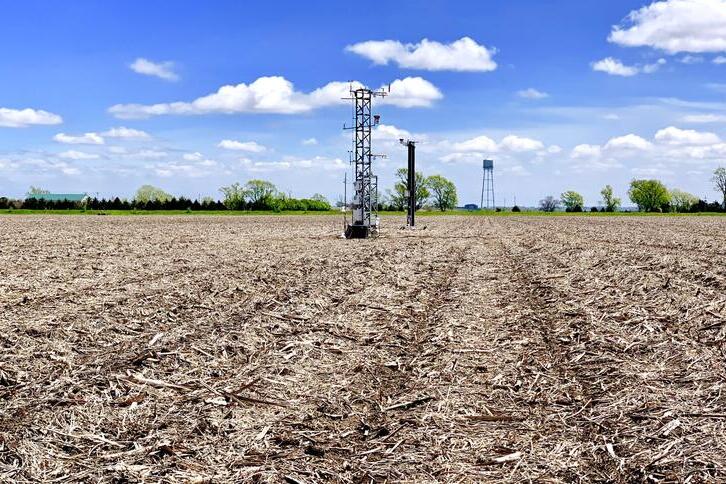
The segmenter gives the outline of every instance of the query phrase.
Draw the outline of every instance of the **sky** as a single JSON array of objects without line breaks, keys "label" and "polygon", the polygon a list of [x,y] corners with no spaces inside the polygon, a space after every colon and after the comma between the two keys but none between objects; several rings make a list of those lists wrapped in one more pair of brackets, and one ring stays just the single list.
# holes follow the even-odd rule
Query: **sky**
[{"label": "sky", "polygon": [[32,184],[56,192],[84,192],[104,197],[131,197],[141,184],[154,184],[176,195],[220,198],[219,187],[256,178],[271,180],[282,191],[301,198],[320,192],[334,202],[343,194],[343,177],[349,166],[351,106],[345,99],[351,85],[390,89],[389,95],[373,103],[382,123],[373,132],[373,152],[387,155],[373,161],[381,189],[393,186],[395,170],[406,166],[406,150],[398,138],[417,140],[417,168],[426,175],[440,174],[456,182],[460,204],[480,202],[483,158],[494,159],[496,200],[498,205],[535,205],[539,199],[573,189],[583,194],[587,205],[599,204],[601,187],[610,183],[624,200],[632,178],[653,178],[711,201],[720,199],[709,180],[715,167],[726,166],[726,0],[598,1],[567,0],[403,1],[373,4],[323,1],[299,2],[180,1],[172,2],[77,0],[2,2],[4,23],[0,33],[0,195],[21,198]]}]

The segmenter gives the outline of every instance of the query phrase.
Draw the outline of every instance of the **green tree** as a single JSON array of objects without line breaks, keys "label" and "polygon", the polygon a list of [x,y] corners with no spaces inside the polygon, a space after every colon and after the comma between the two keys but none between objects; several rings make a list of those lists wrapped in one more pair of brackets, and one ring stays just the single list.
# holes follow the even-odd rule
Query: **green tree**
[{"label": "green tree", "polygon": [[691,208],[699,202],[699,198],[696,196],[687,192],[678,189],[674,189],[670,191],[670,202],[672,210],[679,212],[687,212],[691,210]]},{"label": "green tree", "polygon": [[[407,201],[406,190],[407,192],[408,174],[408,170],[405,168],[401,168],[396,171],[396,176],[398,180],[394,186],[395,195],[391,196],[403,200],[402,209],[406,206]],[[416,207],[419,208],[423,206],[430,196],[430,193],[426,182],[427,180],[421,172],[415,172],[415,178],[416,192],[415,196],[416,200]]]},{"label": "green tree", "polygon": [[392,191],[391,189],[386,189],[386,193],[384,198],[387,202],[394,210],[398,211],[402,211],[406,208],[407,198],[405,194],[405,184],[403,190],[399,190],[398,183],[397,183]]},{"label": "green tree", "polygon": [[584,199],[582,195],[574,191],[570,190],[561,194],[561,201],[565,206],[567,211],[571,212],[576,211],[581,212],[584,205]]},{"label": "green tree", "polygon": [[602,198],[602,202],[605,207],[605,212],[614,212],[618,210],[621,204],[621,199],[614,196],[614,192],[611,185],[607,185],[600,191]]},{"label": "green tree", "polygon": [[227,209],[232,210],[240,210],[244,208],[246,196],[246,190],[237,182],[236,182],[229,186],[220,188],[220,192],[224,195],[224,200],[223,202]]},{"label": "green tree", "polygon": [[274,199],[278,193],[277,188],[269,181],[254,179],[247,182],[244,187],[246,197],[250,204],[254,208],[269,208],[273,203]]},{"label": "green tree", "polygon": [[136,192],[134,199],[137,203],[160,202],[164,202],[169,200],[173,197],[168,193],[163,190],[163,189],[149,185],[142,185]]},{"label": "green tree", "polygon": [[319,202],[325,203],[329,205],[329,201],[328,200],[324,195],[317,193],[311,197],[311,201],[312,200]]},{"label": "green tree", "polygon": [[52,193],[49,190],[43,189],[39,187],[31,186],[26,194],[30,197],[36,195],[43,195]]},{"label": "green tree", "polygon": [[540,209],[545,212],[554,212],[558,208],[560,204],[560,200],[552,196],[548,196],[541,200],[540,201]]},{"label": "green tree", "polygon": [[722,167],[718,167],[714,172],[712,179],[716,191],[720,191],[722,195],[723,199],[723,208],[726,209],[726,168]]},{"label": "green tree", "polygon": [[670,193],[663,183],[658,180],[650,180],[642,179],[632,181],[628,193],[630,200],[638,206],[639,210],[648,212],[661,211],[670,203]]},{"label": "green tree", "polygon": [[456,207],[458,200],[456,188],[454,183],[440,175],[434,175],[428,177],[426,180],[426,184],[431,193],[431,197],[433,201],[434,206],[442,212]]}]

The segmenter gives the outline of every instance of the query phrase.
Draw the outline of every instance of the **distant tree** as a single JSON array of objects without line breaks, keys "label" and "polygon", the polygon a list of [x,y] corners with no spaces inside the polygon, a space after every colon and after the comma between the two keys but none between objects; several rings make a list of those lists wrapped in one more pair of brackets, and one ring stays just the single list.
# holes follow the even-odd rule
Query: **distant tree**
[{"label": "distant tree", "polygon": [[52,193],[48,190],[40,188],[41,187],[30,186],[29,191],[28,189],[27,195],[30,197],[37,195],[44,195]]},{"label": "distant tree", "polygon": [[718,167],[714,172],[712,179],[716,191],[720,191],[722,195],[723,201],[723,207],[726,211],[726,168],[722,167]]},{"label": "distant tree", "polygon": [[451,210],[456,207],[458,200],[457,192],[455,184],[441,175],[432,175],[427,178],[425,183],[430,191],[430,195],[433,201],[433,205],[441,211]]},{"label": "distant tree", "polygon": [[221,187],[220,190],[224,196],[224,204],[227,209],[232,210],[241,210],[245,208],[246,190],[237,181],[231,185],[226,187]]},{"label": "distant tree", "polygon": [[699,198],[696,196],[687,192],[677,189],[672,189],[670,192],[670,205],[672,209],[677,212],[689,212],[699,202]]},{"label": "distant tree", "polygon": [[561,194],[561,201],[565,206],[567,211],[571,212],[576,211],[581,212],[584,204],[584,199],[582,195],[574,191],[570,190],[565,192]]},{"label": "distant tree", "polygon": [[670,193],[663,183],[658,180],[648,180],[643,179],[632,181],[628,193],[630,200],[638,206],[639,210],[648,212],[661,211],[665,208],[667,209],[670,199]]},{"label": "distant tree", "polygon": [[[429,187],[427,185],[427,180],[421,172],[415,172],[415,178],[416,192],[415,196],[417,209],[422,207],[430,197]],[[401,168],[396,171],[396,176],[398,180],[394,186],[394,191],[399,200],[402,199],[403,203],[400,210],[406,207],[407,201],[406,195],[408,180],[408,170],[405,168]]]},{"label": "distant tree", "polygon": [[521,212],[521,209],[516,205],[515,204],[512,208],[512,212]]},{"label": "distant tree", "polygon": [[614,212],[618,210],[621,204],[621,199],[614,196],[613,189],[611,185],[607,185],[601,190],[602,202],[606,212]]},{"label": "distant tree", "polygon": [[560,204],[560,200],[552,196],[548,196],[540,201],[540,209],[545,212],[554,212],[558,208]]},{"label": "distant tree", "polygon": [[274,184],[268,181],[256,179],[254,179],[247,182],[244,187],[244,191],[247,199],[252,208],[262,208],[260,209],[272,208],[275,196],[279,194]]},{"label": "distant tree", "polygon": [[311,197],[311,201],[312,200],[319,202],[325,203],[329,205],[329,201],[328,200],[324,195],[317,193],[316,193]]},{"label": "distant tree", "polygon": [[385,195],[385,199],[389,205],[392,210],[397,211],[402,211],[405,209],[407,202],[407,198],[405,194],[405,189],[399,191],[399,184],[397,183],[392,190],[387,188]]},{"label": "distant tree", "polygon": [[162,189],[151,185],[143,185],[138,188],[134,197],[134,201],[138,203],[146,203],[151,201],[164,202],[172,199],[172,195],[166,192]]}]

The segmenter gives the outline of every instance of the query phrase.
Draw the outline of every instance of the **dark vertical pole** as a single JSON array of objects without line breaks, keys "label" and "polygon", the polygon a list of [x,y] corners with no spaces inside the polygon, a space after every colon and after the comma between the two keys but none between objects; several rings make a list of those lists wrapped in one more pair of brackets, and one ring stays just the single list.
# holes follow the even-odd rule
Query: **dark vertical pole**
[{"label": "dark vertical pole", "polygon": [[415,227],[416,195],[416,185],[415,172],[415,146],[414,142],[410,141],[407,143],[408,153],[408,189],[409,193],[408,208],[408,221],[409,227]]}]

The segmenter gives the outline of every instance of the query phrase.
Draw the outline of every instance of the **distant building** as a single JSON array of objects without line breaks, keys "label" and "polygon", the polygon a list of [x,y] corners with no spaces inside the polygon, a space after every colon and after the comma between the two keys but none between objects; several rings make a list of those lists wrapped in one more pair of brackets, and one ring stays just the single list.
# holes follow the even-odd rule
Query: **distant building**
[{"label": "distant building", "polygon": [[33,198],[38,200],[53,201],[66,201],[82,203],[86,202],[89,198],[88,194],[84,193],[49,193],[47,194],[31,194],[27,195],[27,198]]},{"label": "distant building", "polygon": [[477,209],[479,208],[477,204],[467,204],[462,207],[466,210],[471,211],[479,210]]}]

